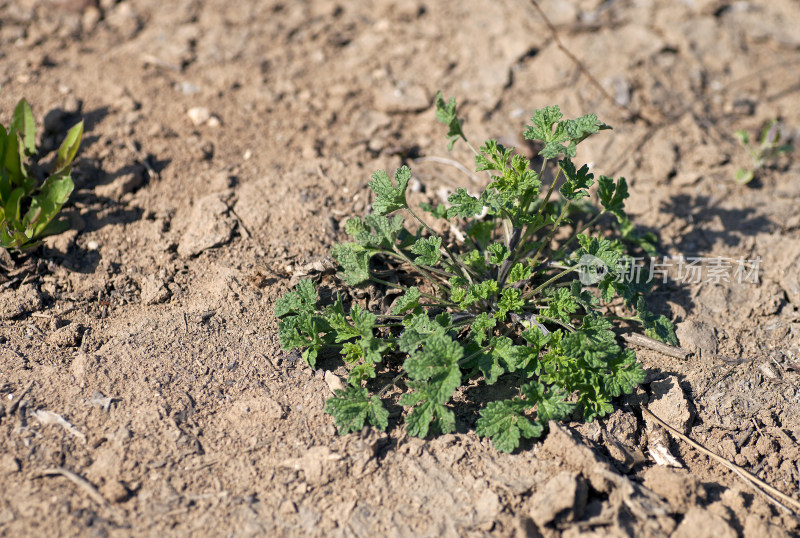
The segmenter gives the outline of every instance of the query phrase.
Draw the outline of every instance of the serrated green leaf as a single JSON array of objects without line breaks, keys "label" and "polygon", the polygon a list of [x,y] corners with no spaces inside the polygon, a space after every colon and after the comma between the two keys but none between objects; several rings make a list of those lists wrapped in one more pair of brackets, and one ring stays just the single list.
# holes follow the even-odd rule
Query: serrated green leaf
[{"label": "serrated green leaf", "polygon": [[547,159],[556,158],[559,154],[563,154],[567,157],[574,157],[576,153],[576,145],[592,134],[600,130],[611,129],[608,125],[598,121],[594,114],[588,114],[574,120],[563,120],[559,107],[553,106],[535,111],[531,125],[527,127],[524,133],[524,137],[529,140],[538,140],[545,143],[544,148],[540,151],[539,155]]},{"label": "serrated green leaf", "polygon": [[619,222],[623,222],[625,218],[624,205],[625,201],[629,196],[627,185],[625,178],[619,178],[615,184],[613,179],[601,175],[598,180],[598,196],[603,207],[609,212],[616,216]]},{"label": "serrated green leaf", "polygon": [[[341,352],[340,353],[346,363],[351,364],[358,362],[364,358],[364,351],[362,347],[354,342],[345,342],[342,346]],[[341,336],[341,333],[338,334]]]},{"label": "serrated green leaf", "polygon": [[325,410],[329,414],[334,417],[339,433],[343,435],[353,431],[360,431],[367,422],[382,431],[387,428],[389,414],[377,396],[370,396],[366,388],[350,386],[343,390],[335,390],[335,396],[327,400]]},{"label": "serrated green leaf", "polygon": [[610,126],[598,121],[596,114],[587,114],[579,118],[564,121],[564,128],[567,135],[574,144],[578,144],[592,134],[596,133],[600,130],[610,129]]},{"label": "serrated green leaf", "polygon": [[608,371],[607,375],[602,376],[603,386],[604,391],[612,397],[616,397],[625,394],[629,394],[633,392],[637,386],[645,381],[645,371],[637,361],[635,354],[632,350],[621,350],[618,354],[609,360],[607,365]]},{"label": "serrated green leaf", "polygon": [[[306,312],[302,312],[296,315],[287,316],[279,321],[279,339],[282,349],[287,351],[305,347],[303,357],[311,367],[315,367],[315,361],[318,351],[324,347],[331,339],[328,335],[331,329],[326,320],[320,316]],[[321,332],[326,337],[320,337]]]},{"label": "serrated green leaf", "polygon": [[558,163],[565,176],[566,180],[559,191],[566,199],[574,201],[589,196],[588,189],[593,183],[593,174],[589,173],[588,165],[584,165],[577,171],[574,164],[569,158],[565,158]]},{"label": "serrated green leaf", "polygon": [[485,142],[480,149],[480,153],[475,156],[476,171],[478,172],[490,170],[504,172],[513,153],[513,148],[506,148],[495,140],[491,139]]},{"label": "serrated green leaf", "polygon": [[365,223],[374,229],[376,233],[372,236],[378,238],[377,245],[385,248],[391,248],[404,230],[404,219],[401,215],[397,215],[392,218],[375,215],[368,215],[365,219]]},{"label": "serrated green leaf", "polygon": [[368,184],[376,195],[376,197],[372,205],[374,213],[379,216],[385,215],[399,209],[407,208],[406,195],[406,190],[411,177],[411,172],[407,166],[403,166],[396,171],[394,178],[397,186],[393,184],[385,170],[378,170],[372,176],[372,181]]},{"label": "serrated green leaf", "polygon": [[509,274],[507,281],[510,283],[514,283],[529,279],[532,274],[532,269],[528,265],[518,262],[512,268]]},{"label": "serrated green leaf", "polygon": [[435,266],[441,258],[441,252],[442,238],[437,236],[426,238],[421,238],[417,240],[411,248],[411,252],[418,255],[413,262],[422,265]]},{"label": "serrated green leaf", "polygon": [[508,249],[505,244],[501,243],[492,243],[487,247],[487,251],[489,254],[489,263],[496,265],[499,265],[509,257],[510,253]]},{"label": "serrated green leaf", "polygon": [[529,438],[537,438],[543,433],[543,427],[539,422],[531,420],[522,414],[519,406],[507,401],[497,401],[488,403],[480,413],[480,417],[476,423],[476,434],[482,437],[489,437],[497,450],[504,452],[511,452],[519,446],[519,442],[522,437]]},{"label": "serrated green leaf", "polygon": [[458,216],[465,218],[470,218],[481,213],[483,209],[483,203],[476,198],[470,195],[462,188],[458,188],[456,192],[452,194],[448,197],[448,201],[452,205],[447,211],[447,215],[448,219]]},{"label": "serrated green leaf", "polygon": [[511,339],[507,337],[493,337],[490,342],[492,349],[490,353],[494,357],[499,360],[504,369],[509,372],[514,372],[518,370],[527,370],[538,358],[538,351],[528,346],[520,345],[515,345]]},{"label": "serrated green leaf", "polygon": [[362,382],[367,379],[374,379],[376,376],[376,371],[374,365],[365,363],[354,365],[354,367],[349,372],[347,381],[351,386],[360,387]]},{"label": "serrated green leaf", "polygon": [[[409,435],[414,437],[425,438],[431,430],[441,433],[449,433],[455,430],[455,419],[453,411],[443,405],[430,401],[424,401],[413,408],[411,412],[405,417],[406,430]],[[400,405],[406,405],[401,398]]]},{"label": "serrated green leaf", "polygon": [[575,406],[571,403],[565,400],[567,395],[556,387],[547,387],[537,382],[531,382],[521,387],[521,392],[529,402],[536,403],[536,412],[538,420],[542,424],[546,424],[551,420],[559,420],[566,417],[571,414]]},{"label": "serrated green leaf", "polygon": [[525,305],[525,301],[523,300],[521,291],[513,288],[507,288],[502,291],[498,304],[496,316],[499,320],[504,321],[508,313],[521,313],[523,308]]},{"label": "serrated green leaf", "polygon": [[347,218],[344,229],[346,233],[358,242],[360,246],[367,247],[374,245],[374,238],[361,218],[355,217]]},{"label": "serrated green leaf", "polygon": [[420,298],[421,296],[418,288],[414,286],[408,289],[405,294],[399,297],[394,303],[392,311],[393,315],[398,315],[409,310],[413,310],[418,307]]},{"label": "serrated green leaf", "polygon": [[435,114],[438,121],[448,126],[447,138],[448,140],[448,151],[452,149],[456,141],[460,138],[466,141],[462,128],[462,122],[457,115],[457,107],[455,98],[451,98],[446,102],[441,91],[438,91],[435,98],[436,110]]},{"label": "serrated green leaf", "polygon": [[294,291],[288,293],[276,300],[274,308],[274,314],[277,319],[285,316],[290,313],[297,314],[301,312],[313,313],[316,307],[317,296],[315,286],[312,280],[302,279],[297,284]]},{"label": "serrated green leaf", "polygon": [[460,344],[445,334],[436,332],[423,341],[421,349],[412,353],[404,363],[403,368],[408,374],[410,379],[417,381],[430,380],[432,392],[428,393],[431,398],[439,403],[445,403],[460,384],[461,374],[458,362],[463,356],[463,349]]},{"label": "serrated green leaf", "polygon": [[492,385],[498,381],[499,377],[506,373],[507,371],[501,363],[500,358],[495,354],[480,353],[480,354],[477,358],[477,367],[484,376],[485,383],[488,385]]},{"label": "serrated green leaf", "polygon": [[400,350],[406,353],[411,353],[430,335],[434,333],[445,333],[445,329],[425,313],[421,313],[412,315],[410,319],[403,320],[403,323],[406,327],[397,340],[397,343]]},{"label": "serrated green leaf", "polygon": [[370,279],[369,266],[369,261],[371,254],[356,243],[334,244],[331,250],[331,255],[337,262],[342,270],[337,274],[348,286],[356,286]]},{"label": "serrated green leaf", "polygon": [[372,330],[376,322],[377,318],[374,314],[361,308],[358,304],[354,304],[350,311],[350,316],[353,322],[355,329],[358,330],[361,336],[372,336]]},{"label": "serrated green leaf", "polygon": [[464,298],[459,305],[463,308],[482,300],[487,300],[497,294],[498,290],[498,283],[493,280],[486,280],[478,284],[470,285]]},{"label": "serrated green leaf", "polygon": [[531,125],[527,127],[524,133],[524,137],[528,140],[537,140],[547,142],[553,138],[553,128],[563,116],[560,110],[560,106],[551,106],[536,110],[531,120]]},{"label": "serrated green leaf", "polygon": [[482,345],[487,337],[487,333],[496,326],[497,321],[494,317],[490,317],[486,312],[482,312],[474,318],[470,327],[470,338],[479,345]]},{"label": "serrated green leaf", "polygon": [[571,294],[569,289],[565,288],[559,288],[554,291],[550,290],[550,301],[542,313],[543,315],[551,318],[560,320],[566,323],[569,323],[573,314],[578,310],[578,306],[574,298]]}]

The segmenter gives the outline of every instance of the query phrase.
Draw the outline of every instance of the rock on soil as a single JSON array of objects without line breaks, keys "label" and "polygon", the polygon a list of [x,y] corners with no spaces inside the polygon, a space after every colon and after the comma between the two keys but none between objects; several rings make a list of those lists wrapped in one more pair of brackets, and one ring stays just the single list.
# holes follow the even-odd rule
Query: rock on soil
[{"label": "rock on soil", "polygon": [[644,472],[644,486],[666,500],[674,512],[685,513],[697,505],[699,501],[705,501],[706,493],[700,482],[693,476],[684,471],[678,471],[662,466],[654,466]]},{"label": "rock on soil", "polygon": [[179,255],[186,257],[194,256],[207,249],[222,245],[230,240],[236,222],[228,216],[229,208],[218,194],[211,194],[197,201],[188,221],[188,228],[181,238],[177,250]]},{"label": "rock on soil", "polygon": [[676,335],[682,347],[705,359],[710,358],[715,356],[717,352],[717,338],[714,329],[704,323],[690,320],[676,324]]},{"label": "rock on soil", "polygon": [[529,505],[529,515],[540,528],[554,522],[562,523],[579,519],[582,515],[586,504],[588,488],[582,477],[575,473],[564,471],[555,476],[542,488],[538,489],[536,493],[531,497]]},{"label": "rock on soil", "polygon": [[142,284],[140,296],[142,303],[146,305],[150,305],[162,303],[169,299],[172,294],[165,284],[163,280],[151,275],[151,276],[146,277]]},{"label": "rock on soil", "polygon": [[651,383],[651,393],[649,409],[653,414],[671,426],[684,433],[688,433],[691,426],[693,415],[691,406],[685,394],[679,384],[678,378],[673,375],[664,379],[658,380]]},{"label": "rock on soil", "polygon": [[672,535],[671,538],[736,538],[737,534],[727,521],[720,516],[698,507],[693,507],[686,514],[683,520]]},{"label": "rock on soil", "polygon": [[54,331],[48,337],[48,342],[53,345],[60,347],[75,347],[80,345],[83,328],[79,324],[71,323]]}]

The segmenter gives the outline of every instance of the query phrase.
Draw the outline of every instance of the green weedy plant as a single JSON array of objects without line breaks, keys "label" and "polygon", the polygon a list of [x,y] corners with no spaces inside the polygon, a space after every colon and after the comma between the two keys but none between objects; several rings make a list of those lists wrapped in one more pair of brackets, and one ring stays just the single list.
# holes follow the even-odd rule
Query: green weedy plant
[{"label": "green weedy plant", "polygon": [[72,127],[57,152],[53,173],[39,185],[37,179],[30,173],[28,162],[37,152],[35,141],[36,133],[33,115],[29,105],[23,98],[15,108],[10,125],[6,128],[0,124],[0,248],[15,249],[35,246],[42,237],[63,232],[68,224],[54,219],[74,188],[70,166],[78,150],[83,132],[83,121]]},{"label": "green weedy plant", "polygon": [[[522,438],[539,438],[549,420],[564,418],[579,409],[586,421],[612,412],[612,398],[632,391],[645,377],[633,351],[620,347],[612,330],[614,320],[638,321],[650,336],[676,344],[672,324],[663,316],[656,317],[647,309],[642,295],[650,288],[645,282],[625,280],[624,242],[599,235],[593,228],[605,213],[616,217],[619,235],[634,238],[623,206],[628,194],[625,179],[597,178],[598,207],[588,202],[594,178],[586,165],[578,167],[573,162],[579,142],[607,127],[593,113],[574,120],[563,119],[558,106],[537,110],[523,136],[543,144],[541,169],[533,170],[528,159],[490,139],[475,154],[476,170],[490,172],[490,182],[478,197],[460,188],[449,197],[450,207],[422,205],[431,216],[463,229],[463,241],[444,238],[407,204],[406,192],[412,172],[405,166],[396,171],[393,182],[385,171],[375,172],[369,185],[375,195],[370,216],[349,219],[344,228],[353,241],[335,245],[332,250],[343,284],[353,287],[369,282],[402,291],[388,312],[369,312],[353,302],[348,309],[340,293],[322,306],[313,282],[305,280],[275,303],[274,313],[279,320],[279,339],[284,350],[302,349],[302,357],[313,368],[321,353],[339,353],[350,368],[347,388],[328,400],[325,410],[334,417],[340,434],[358,430],[368,423],[384,431],[390,415],[380,400],[402,381],[408,389],[396,401],[407,409],[404,425],[411,436],[425,437],[431,432],[453,432],[456,420],[449,403],[457,389],[473,381],[502,385],[513,397],[487,402],[475,424],[477,435],[490,437],[499,451],[513,451]],[[449,146],[465,138],[453,98],[447,101],[437,94],[436,117],[448,126]],[[400,266],[398,283],[386,281],[374,267],[378,261]],[[632,315],[622,318],[604,313],[602,305],[619,297]],[[370,390],[379,370],[398,374],[377,393]],[[545,190],[540,179],[549,163],[555,163],[555,178]],[[419,225],[415,233],[405,227],[408,216]],[[587,217],[581,226],[571,224],[578,217]]]},{"label": "green weedy plant", "polygon": [[757,146],[752,145],[747,131],[739,130],[734,133],[736,137],[749,154],[751,159],[751,165],[746,168],[738,168],[735,174],[735,181],[740,184],[746,184],[753,180],[756,174],[763,166],[783,155],[793,151],[793,146],[784,140],[777,120],[770,120],[763,129]]}]

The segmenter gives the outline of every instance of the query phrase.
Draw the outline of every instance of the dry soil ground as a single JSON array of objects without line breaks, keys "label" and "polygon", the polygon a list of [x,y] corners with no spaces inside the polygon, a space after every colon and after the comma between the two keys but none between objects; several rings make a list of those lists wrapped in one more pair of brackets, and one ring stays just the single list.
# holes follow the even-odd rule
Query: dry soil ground
[{"label": "dry soil ground", "polygon": [[580,154],[599,174],[627,176],[631,187],[630,209],[636,223],[659,233],[663,250],[672,255],[761,259],[757,283],[670,281],[655,293],[652,305],[677,321],[682,345],[694,353],[683,361],[641,348],[637,353],[650,374],[640,396],[698,441],[796,499],[800,494],[800,378],[796,370],[800,348],[800,159],[779,159],[747,187],[733,182],[734,171],[749,159],[732,134],[740,128],[755,133],[770,119],[779,119],[789,139],[800,133],[800,7],[795,0],[753,1],[703,0],[540,0],[567,50],[584,63],[603,93],[563,50],[532,4],[525,0],[222,1],[218,0],[0,0],[0,113],[5,123],[16,101],[24,95],[48,130],[41,142],[51,149],[68,126],[85,117],[86,135],[75,170],[76,189],[65,210],[74,227],[26,257],[3,255],[0,265],[0,534],[6,536],[134,535],[505,536],[569,535],[784,536],[799,533],[798,521],[750,488],[735,474],[676,439],[661,439],[681,468],[653,464],[658,439],[631,398],[601,425],[566,424],[514,454],[499,454],[462,419],[457,433],[427,440],[407,438],[400,427],[340,437],[322,407],[331,390],[324,377],[278,347],[272,305],[308,263],[325,258],[344,218],[363,214],[371,201],[366,182],[373,170],[409,164],[421,183],[419,197],[435,200],[466,180],[458,171],[423,157],[471,158],[463,148],[450,154],[430,106],[436,89],[459,98],[472,140],[494,137],[524,148],[519,134],[535,108],[558,103],[570,118],[591,111],[616,128],[588,142]]}]

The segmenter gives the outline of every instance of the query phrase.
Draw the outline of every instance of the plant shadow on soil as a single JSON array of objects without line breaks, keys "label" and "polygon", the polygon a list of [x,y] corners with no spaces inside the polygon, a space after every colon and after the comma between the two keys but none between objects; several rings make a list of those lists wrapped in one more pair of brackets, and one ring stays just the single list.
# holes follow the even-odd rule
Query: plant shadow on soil
[{"label": "plant shadow on soil", "polygon": [[[671,213],[693,225],[695,229],[681,238],[674,246],[686,256],[697,255],[697,248],[710,249],[720,240],[725,246],[737,246],[741,244],[743,237],[753,236],[774,231],[776,224],[762,215],[757,215],[756,209],[752,208],[734,209],[725,209],[715,205],[715,200],[707,196],[691,196],[682,194],[671,197],[669,201],[663,202],[660,210],[666,213]],[[702,224],[711,222],[717,218],[721,221],[722,229],[716,230]]]}]

